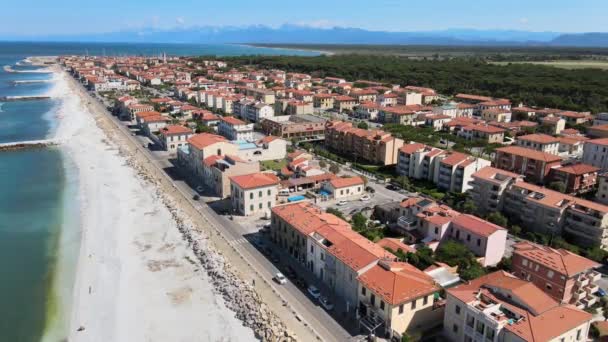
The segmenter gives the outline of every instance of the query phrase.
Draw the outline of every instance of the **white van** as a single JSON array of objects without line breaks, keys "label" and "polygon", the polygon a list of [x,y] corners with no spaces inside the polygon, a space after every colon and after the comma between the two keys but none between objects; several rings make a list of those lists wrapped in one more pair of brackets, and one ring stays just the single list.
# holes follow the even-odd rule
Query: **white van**
[{"label": "white van", "polygon": [[279,196],[288,196],[290,193],[289,189],[283,189],[279,190]]}]

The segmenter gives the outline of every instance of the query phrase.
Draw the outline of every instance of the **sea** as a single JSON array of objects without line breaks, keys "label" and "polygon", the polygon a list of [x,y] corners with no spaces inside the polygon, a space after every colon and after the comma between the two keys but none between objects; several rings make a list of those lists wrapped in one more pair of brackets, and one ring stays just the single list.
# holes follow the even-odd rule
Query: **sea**
[{"label": "sea", "polygon": [[[78,186],[78,166],[58,147],[0,152],[0,275],[0,304],[0,341],[22,342],[63,341],[67,335],[70,301],[80,238]],[[170,44],[78,43],[0,42],[0,98],[6,96],[45,96],[53,91],[54,75],[42,68],[28,64],[24,59],[31,56],[78,55],[121,56],[157,56],[164,53],[170,56],[185,56],[290,55],[315,56],[319,52],[266,48],[227,44]],[[0,143],[48,139],[54,136],[62,104],[55,98],[0,103]],[[60,294],[67,294],[68,300],[62,299]]]}]

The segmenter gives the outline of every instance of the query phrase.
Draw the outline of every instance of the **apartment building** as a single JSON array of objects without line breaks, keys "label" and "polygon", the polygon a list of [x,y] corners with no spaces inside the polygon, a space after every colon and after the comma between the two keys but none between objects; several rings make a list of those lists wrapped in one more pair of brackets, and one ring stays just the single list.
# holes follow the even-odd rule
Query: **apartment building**
[{"label": "apartment building", "polygon": [[176,153],[178,148],[187,144],[187,140],[194,135],[193,131],[189,128],[184,126],[176,125],[168,125],[160,130],[159,135],[159,140],[163,149],[171,153]]},{"label": "apartment building", "polygon": [[348,96],[343,95],[341,96],[336,96],[334,99],[334,109],[338,111],[339,112],[348,111],[352,111],[357,104],[357,100],[355,98]]},{"label": "apartment building", "polygon": [[393,165],[397,163],[397,157],[399,149],[403,146],[403,140],[393,137],[390,133],[379,130],[368,130],[355,128],[351,122],[328,122],[326,126],[325,145],[331,149],[341,154],[354,156],[355,161],[358,160],[383,165]]},{"label": "apartment building", "polygon": [[355,112],[351,115],[354,117],[366,120],[375,121],[377,120],[379,111],[381,110],[382,106],[376,103],[370,102],[362,103],[356,107]]},{"label": "apartment building", "polygon": [[511,122],[511,118],[512,114],[510,110],[505,109],[501,108],[492,108],[486,109],[481,111],[481,117],[484,121],[491,122],[499,122],[506,123]]},{"label": "apartment building", "polygon": [[587,164],[580,163],[576,164],[573,164],[551,169],[549,176],[551,182],[559,182],[564,184],[566,193],[574,195],[585,193],[594,189],[597,183],[598,168]]},{"label": "apartment building", "polygon": [[253,141],[253,124],[248,124],[243,121],[231,116],[226,117],[221,117],[218,126],[218,133],[223,136],[230,140],[249,141]]},{"label": "apartment building", "polygon": [[564,249],[557,249],[528,242],[521,242],[513,246],[512,267],[513,274],[520,278],[531,282],[558,302],[571,304],[581,309],[587,308],[596,303],[597,299],[595,295],[599,288],[596,282],[601,279],[601,274],[595,270],[602,265]]},{"label": "apartment building", "polygon": [[559,149],[560,143],[559,138],[554,137],[546,134],[530,134],[517,137],[516,142],[517,146],[519,146],[539,151],[550,154],[559,155]]},{"label": "apartment building", "polygon": [[441,321],[443,310],[436,305],[435,295],[440,289],[432,277],[407,263],[381,260],[373,267],[358,277],[359,283],[358,313],[360,326],[367,328],[371,332],[378,334],[382,328],[387,338],[398,338],[406,332],[419,331],[434,327]]},{"label": "apartment building", "polygon": [[457,131],[457,135],[464,138],[468,140],[480,140],[485,142],[489,144],[500,144],[504,142],[504,135],[506,130],[502,128],[490,125],[480,124],[475,124],[471,125],[464,125],[458,133]]},{"label": "apartment building", "polygon": [[241,158],[246,160],[255,161],[279,160],[284,159],[287,153],[287,142],[283,139],[272,136],[265,136],[265,137],[254,142],[247,142],[237,141],[233,142],[238,146],[238,151],[237,155]]},{"label": "apartment building", "polygon": [[151,136],[153,134],[157,133],[166,126],[168,121],[169,121],[167,117],[160,115],[149,115],[139,118],[141,124],[141,129],[143,133],[147,136]]},{"label": "apartment building", "polygon": [[260,123],[262,120],[270,118],[274,116],[274,110],[273,106],[265,103],[260,102],[258,103],[250,103],[245,106],[245,117],[248,121],[256,123]]},{"label": "apartment building", "polygon": [[495,166],[501,169],[522,174],[526,177],[526,181],[541,183],[545,181],[552,167],[556,167],[561,165],[562,160],[559,156],[518,146],[508,146],[496,149]]},{"label": "apartment building", "polygon": [[230,177],[231,189],[231,201],[233,210],[243,216],[264,215],[270,215],[271,208],[276,205],[276,198],[278,194],[278,187],[280,180],[273,173],[253,173],[235,176]]},{"label": "apartment building", "polygon": [[504,228],[472,215],[464,214],[456,216],[451,222],[451,225],[447,233],[450,238],[458,241],[466,246],[475,255],[484,259],[480,262],[484,267],[495,265],[499,263],[504,255],[507,236],[507,230]]},{"label": "apartment building", "polygon": [[317,139],[323,137],[325,134],[325,127],[327,120],[312,115],[304,114],[305,115],[276,116],[262,121],[262,129],[266,134],[280,137],[286,139]]},{"label": "apartment building", "polygon": [[487,166],[472,174],[471,179],[469,193],[473,201],[476,205],[478,211],[485,214],[503,210],[504,202],[504,193],[513,182],[519,181],[523,180],[523,176],[516,173],[506,171],[489,166]]},{"label": "apartment building", "polygon": [[253,172],[260,172],[260,166],[258,161],[248,161],[238,157],[239,156],[225,155],[211,155],[203,160],[203,180],[205,185],[212,191],[214,195],[224,198],[230,197],[231,193],[231,187],[230,178],[234,176],[251,174]]},{"label": "apartment building", "polygon": [[354,198],[360,196],[364,193],[365,189],[365,185],[363,180],[361,177],[355,176],[356,177],[336,178],[332,179],[327,182],[323,185],[323,189],[327,192],[331,194],[334,199],[341,199]]},{"label": "apartment building", "polygon": [[572,241],[581,246],[599,246],[605,249],[608,245],[608,206],[568,195],[529,183],[523,182],[515,182],[504,193],[505,198],[503,212],[514,220],[519,222],[527,229],[548,234],[567,234]]},{"label": "apartment building", "polygon": [[205,133],[196,134],[187,139],[187,145],[180,148],[178,148],[178,160],[182,165],[186,165],[193,174],[198,177],[204,178],[203,165],[203,160],[210,156],[215,155],[221,156],[226,155],[236,155],[238,150],[237,146],[229,142],[225,137],[213,134]]},{"label": "apartment building", "polygon": [[438,188],[453,192],[460,193],[465,192],[471,188],[470,181],[472,180],[471,175],[484,167],[492,165],[490,161],[481,158],[477,158],[460,152],[447,152],[436,156],[438,157],[434,159],[439,163],[437,175],[433,179],[434,183],[437,184]]},{"label": "apartment building", "polygon": [[603,204],[608,204],[608,174],[606,173],[600,173],[597,178],[598,188],[597,190],[595,199],[599,202]]},{"label": "apartment building", "polygon": [[323,110],[332,109],[334,106],[334,99],[335,95],[329,94],[315,94],[313,97],[313,102],[314,108],[318,108]]},{"label": "apartment building", "polygon": [[602,171],[608,171],[608,138],[601,138],[599,139],[588,140],[584,142],[583,151],[583,157],[582,159],[583,163],[588,164],[594,166],[598,168]]},{"label": "apartment building", "polygon": [[489,342],[554,341],[586,341],[593,315],[572,306],[560,304],[531,283],[520,279],[503,271],[498,271],[446,290],[447,300],[443,324],[444,337],[450,341],[459,342],[485,341]]},{"label": "apartment building", "polygon": [[435,173],[435,169],[437,165],[434,161],[437,155],[444,153],[446,152],[444,150],[426,145],[421,143],[410,143],[402,146],[399,151],[396,169],[397,173],[410,178],[419,179],[432,180]]}]

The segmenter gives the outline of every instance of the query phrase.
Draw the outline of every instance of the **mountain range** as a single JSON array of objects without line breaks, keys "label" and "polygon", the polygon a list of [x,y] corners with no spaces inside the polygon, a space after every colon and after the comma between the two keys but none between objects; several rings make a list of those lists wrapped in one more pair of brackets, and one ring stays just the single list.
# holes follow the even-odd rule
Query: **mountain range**
[{"label": "mountain range", "polygon": [[539,46],[608,47],[608,33],[580,33],[538,32],[515,30],[494,30],[452,29],[432,31],[395,32],[387,31],[374,31],[357,28],[338,27],[324,28],[288,24],[278,27],[256,25],[243,27],[227,26],[205,26],[167,29],[149,28],[92,34],[21,36],[0,36],[4,40],[69,41],[110,42],[182,43],[238,43],[309,44],[384,44],[407,45],[449,45],[453,46],[464,45],[484,46],[497,45]]}]

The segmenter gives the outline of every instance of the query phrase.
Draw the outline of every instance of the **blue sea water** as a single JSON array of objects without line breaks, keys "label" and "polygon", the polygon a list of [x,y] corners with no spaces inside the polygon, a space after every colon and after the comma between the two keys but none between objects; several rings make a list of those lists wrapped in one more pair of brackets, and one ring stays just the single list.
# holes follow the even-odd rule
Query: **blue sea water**
[{"label": "blue sea water", "polygon": [[[62,340],[66,333],[56,329],[67,329],[67,324],[60,316],[70,316],[64,310],[53,296],[54,292],[71,293],[71,288],[53,289],[57,284],[56,279],[57,259],[66,254],[77,254],[79,237],[79,231],[71,227],[78,227],[77,167],[58,147],[49,149],[0,152],[0,240],[0,302],[3,308],[0,312],[0,341],[37,342],[50,334],[52,340]],[[298,55],[311,56],[319,53],[307,51],[261,48],[237,45],[153,44],[64,43],[0,42],[0,96],[34,96],[47,94],[53,85],[53,74],[39,71],[39,67],[27,65],[21,61],[28,56],[40,56],[78,54],[101,55],[157,55],[163,53],[171,56],[200,55],[230,56],[237,55]],[[0,143],[44,139],[52,135],[56,126],[55,119],[56,112],[60,107],[58,100],[46,99],[0,103]],[[65,281],[60,285],[70,287],[70,283]],[[7,70],[26,71],[22,72],[11,72]]]}]

